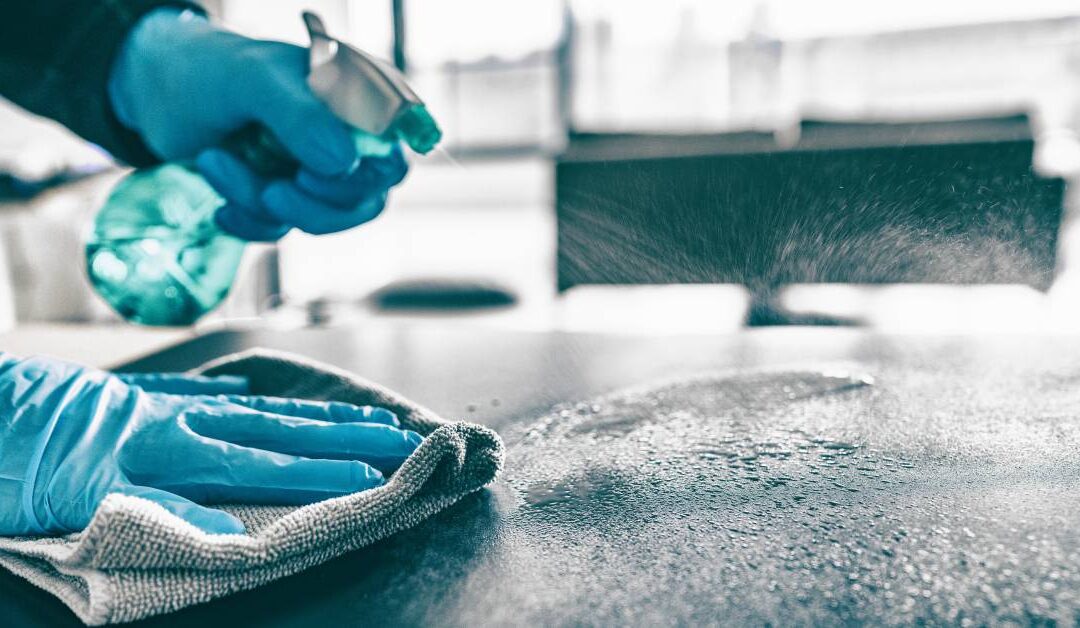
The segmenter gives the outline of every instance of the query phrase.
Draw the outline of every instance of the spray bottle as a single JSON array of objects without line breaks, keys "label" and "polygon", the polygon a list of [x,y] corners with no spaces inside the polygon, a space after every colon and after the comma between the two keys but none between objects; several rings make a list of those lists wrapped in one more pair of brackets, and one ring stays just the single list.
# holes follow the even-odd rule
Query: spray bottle
[{"label": "spray bottle", "polygon": [[[170,163],[130,173],[114,188],[96,218],[85,250],[89,281],[104,300],[125,319],[148,325],[189,325],[224,301],[232,285],[247,242],[223,231],[215,218],[217,210],[226,203],[190,163]],[[352,127],[360,156],[386,156],[398,140],[422,155],[433,149],[442,136],[438,126],[397,69],[328,35],[320,18],[307,11],[302,15],[311,38],[308,85],[332,112]],[[252,124],[228,136],[222,144],[259,174],[269,178],[294,175],[298,165],[271,132],[262,125]]]}]

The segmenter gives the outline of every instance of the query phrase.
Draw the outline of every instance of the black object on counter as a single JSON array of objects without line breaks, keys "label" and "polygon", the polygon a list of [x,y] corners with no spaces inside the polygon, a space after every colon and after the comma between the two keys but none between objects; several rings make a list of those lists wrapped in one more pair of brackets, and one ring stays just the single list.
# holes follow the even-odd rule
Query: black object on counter
[{"label": "black object on counter", "polygon": [[396,281],[383,286],[369,296],[369,301],[381,310],[455,310],[499,307],[513,305],[517,300],[512,290],[489,280],[432,277]]},{"label": "black object on counter", "polygon": [[[1045,290],[1052,283],[1064,185],[1060,179],[1041,179],[1032,172],[1033,141],[1026,116],[1004,118],[904,124],[849,124],[804,122],[795,145],[783,148],[767,133],[683,136],[579,134],[572,136],[567,150],[556,159],[559,290],[582,284],[731,283],[745,284],[762,304],[782,287],[794,283],[1019,283]],[[764,322],[783,320],[760,310],[751,317]]]}]

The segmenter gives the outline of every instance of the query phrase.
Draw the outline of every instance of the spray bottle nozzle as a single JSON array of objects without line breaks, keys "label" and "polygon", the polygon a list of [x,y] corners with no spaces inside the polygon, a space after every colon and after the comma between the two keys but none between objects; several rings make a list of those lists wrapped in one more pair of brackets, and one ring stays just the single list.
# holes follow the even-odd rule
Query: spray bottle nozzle
[{"label": "spray bottle nozzle", "polygon": [[340,118],[354,127],[375,136],[399,139],[421,154],[429,152],[441,138],[441,131],[419,98],[408,85],[400,71],[391,65],[330,36],[320,18],[312,12],[304,12],[303,17],[311,39],[308,84],[315,94]]}]

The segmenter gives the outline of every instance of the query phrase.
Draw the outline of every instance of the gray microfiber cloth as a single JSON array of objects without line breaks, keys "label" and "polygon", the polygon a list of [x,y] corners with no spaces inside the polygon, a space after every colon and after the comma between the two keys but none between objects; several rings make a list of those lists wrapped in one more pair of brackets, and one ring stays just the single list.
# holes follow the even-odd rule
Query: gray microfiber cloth
[{"label": "gray microfiber cloth", "polygon": [[485,427],[467,423],[452,423],[386,389],[348,373],[287,354],[258,350],[218,359],[195,370],[207,375],[242,374],[250,379],[253,394],[340,401],[384,407],[395,412],[405,427],[425,435],[425,440],[383,487],[301,507],[225,506],[247,525],[248,535],[207,535],[148,500],[115,494],[106,497],[85,531],[59,538],[0,538],[0,565],[60,598],[86,623],[92,625],[125,622],[172,611],[257,586],[300,571],[408,528],[493,481],[502,465],[503,447],[498,435]]}]

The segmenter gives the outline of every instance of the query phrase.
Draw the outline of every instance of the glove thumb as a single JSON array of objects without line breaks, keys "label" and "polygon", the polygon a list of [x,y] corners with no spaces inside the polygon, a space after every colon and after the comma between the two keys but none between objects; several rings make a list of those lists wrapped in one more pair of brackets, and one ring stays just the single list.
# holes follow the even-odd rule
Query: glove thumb
[{"label": "glove thumb", "polygon": [[244,524],[236,517],[223,511],[202,506],[187,499],[166,491],[149,487],[131,486],[119,492],[124,494],[141,498],[157,503],[173,514],[210,534],[243,534],[246,530]]}]

